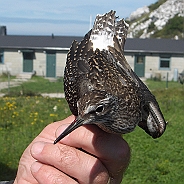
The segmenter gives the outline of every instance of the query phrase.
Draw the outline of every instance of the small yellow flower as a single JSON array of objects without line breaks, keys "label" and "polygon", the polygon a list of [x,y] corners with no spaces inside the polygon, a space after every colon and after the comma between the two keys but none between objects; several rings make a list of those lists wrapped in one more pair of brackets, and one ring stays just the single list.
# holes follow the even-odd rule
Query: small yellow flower
[{"label": "small yellow flower", "polygon": [[31,125],[34,125],[35,124],[34,120],[32,123],[31,121]]},{"label": "small yellow flower", "polygon": [[38,116],[38,112],[36,112],[35,111],[34,116]]},{"label": "small yellow flower", "polygon": [[50,114],[50,117],[54,117],[58,115],[55,114]]}]

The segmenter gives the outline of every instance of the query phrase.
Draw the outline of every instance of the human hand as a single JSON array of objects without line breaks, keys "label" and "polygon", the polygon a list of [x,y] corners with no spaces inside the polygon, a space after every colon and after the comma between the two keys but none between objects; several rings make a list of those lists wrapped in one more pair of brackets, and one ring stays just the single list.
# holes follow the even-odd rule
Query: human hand
[{"label": "human hand", "polygon": [[[53,142],[58,135],[67,127],[66,123],[70,123],[74,120],[74,116],[71,116],[62,121],[53,123],[47,126],[33,141],[24,152],[20,160],[17,176],[14,183],[29,184],[44,184],[76,183],[108,183],[109,178],[111,178],[111,182],[116,184],[121,183],[123,174],[129,162],[130,156],[130,151],[128,145],[120,136],[106,133],[94,125],[83,126],[72,132],[58,143],[54,146]],[[56,135],[55,137],[55,132],[57,129]]]}]

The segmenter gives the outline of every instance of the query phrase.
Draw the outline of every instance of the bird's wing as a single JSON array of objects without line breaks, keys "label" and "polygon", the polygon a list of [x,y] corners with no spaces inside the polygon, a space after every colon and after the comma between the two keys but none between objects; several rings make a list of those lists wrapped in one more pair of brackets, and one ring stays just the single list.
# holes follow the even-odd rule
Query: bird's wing
[{"label": "bird's wing", "polygon": [[120,74],[119,76],[119,80],[122,81],[122,85],[125,87],[129,85],[133,85],[134,87],[138,89],[138,93],[140,98],[141,103],[142,119],[138,125],[154,138],[161,136],[165,130],[166,126],[166,123],[164,119],[163,115],[155,98],[155,97],[150,91],[144,83],[140,79],[131,68],[124,56],[124,45],[126,40],[126,36],[128,27],[123,19],[115,23],[115,29],[116,31],[113,38],[113,46],[109,44],[109,51],[111,54],[112,59],[114,62],[116,67]]},{"label": "bird's wing", "polygon": [[67,59],[64,74],[64,85],[65,97],[69,105],[69,107],[72,113],[73,114],[77,116],[78,113],[77,108],[77,102],[78,98],[77,93],[77,87],[76,83],[77,79],[76,59],[74,55],[75,55],[75,51],[78,45],[77,41],[74,41],[67,55]]},{"label": "bird's wing", "polygon": [[128,32],[129,25],[126,23],[124,19],[122,19],[118,21],[115,23],[115,34],[117,38],[120,45],[122,51],[123,50],[124,52],[124,47],[126,39]]},{"label": "bird's wing", "polygon": [[[131,68],[124,57],[123,50],[121,50],[121,47],[117,38],[115,36],[114,38],[114,47],[109,47],[109,50],[112,55],[113,56],[115,61],[116,61],[117,69],[121,74],[120,79],[122,78],[123,81],[126,81],[126,84],[136,85],[135,86],[138,90],[138,94],[141,102],[141,106],[140,106],[142,114],[142,119],[139,123],[138,125],[150,135],[154,138],[160,137],[163,133],[165,131],[166,125],[163,115],[157,102],[154,95],[153,95],[147,87]],[[131,80],[124,80],[128,78]],[[126,73],[127,77],[124,77]],[[133,82],[133,83],[130,82],[134,81]]]},{"label": "bird's wing", "polygon": [[135,73],[135,78],[136,76],[139,83],[140,89],[139,91],[141,100],[142,122],[141,120],[138,125],[138,126],[142,128],[143,130],[154,138],[157,138],[161,136],[164,132],[166,128],[166,122],[163,115],[161,111],[158,103],[155,97],[148,88],[140,79]]},{"label": "bird's wing", "polygon": [[84,76],[85,74],[89,72],[89,65],[87,62],[88,58],[92,53],[91,45],[92,45],[89,39],[90,31],[89,33],[85,35],[84,39],[79,43],[76,41],[73,42],[71,47],[67,55],[67,59],[64,74],[64,85],[65,97],[69,105],[69,107],[73,115],[74,114],[76,117],[78,114],[77,102],[82,94],[80,92],[80,82]]}]

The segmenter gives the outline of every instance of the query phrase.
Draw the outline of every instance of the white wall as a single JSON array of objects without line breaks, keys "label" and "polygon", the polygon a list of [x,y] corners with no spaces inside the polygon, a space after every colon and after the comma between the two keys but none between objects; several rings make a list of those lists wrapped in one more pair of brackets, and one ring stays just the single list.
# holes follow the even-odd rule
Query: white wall
[{"label": "white wall", "polygon": [[13,52],[8,51],[4,52],[4,64],[0,64],[0,74],[4,73],[5,71],[5,73],[10,72],[11,75],[16,75],[21,72],[22,72],[23,68],[23,60],[22,53],[17,52]]},{"label": "white wall", "polygon": [[183,69],[184,71],[184,57],[171,57],[170,64],[170,69],[166,70],[164,69],[160,69],[159,64],[160,66],[160,57],[158,56],[146,56],[145,61],[145,77],[148,78],[149,78],[157,76],[161,75],[161,80],[166,80],[167,76],[167,72],[168,74],[168,78],[169,80],[173,80],[174,78],[175,69],[178,70],[178,73],[182,72]]},{"label": "white wall", "polygon": [[125,57],[127,61],[132,69],[133,71],[134,69],[134,64],[135,56],[131,55],[133,56],[127,55],[125,55]]},{"label": "white wall", "polygon": [[35,52],[35,59],[33,61],[33,70],[36,71],[36,75],[41,76],[45,76],[46,74],[46,54],[42,52]]},{"label": "white wall", "polygon": [[[145,78],[149,78],[154,77],[160,75],[162,80],[166,80],[167,72],[169,75],[169,80],[173,80],[174,76],[174,70],[177,69],[179,73],[183,71],[184,69],[184,57],[171,57],[170,69],[168,70],[162,70],[159,68],[160,60],[159,56],[146,56],[145,59]],[[0,64],[0,75],[1,73],[9,71],[11,75],[15,75],[19,74],[23,72],[23,56],[21,52],[15,51],[5,51],[4,54],[4,64]],[[35,58],[33,61],[33,70],[35,70],[37,75],[41,76],[45,76],[46,74],[46,53],[42,52],[35,52]],[[63,53],[59,52],[57,53],[56,54],[56,77],[60,77],[64,75],[64,67],[65,67],[67,52]],[[125,55],[125,57],[127,61],[130,65],[133,70],[134,70],[135,55]]]},{"label": "white wall", "polygon": [[66,62],[67,53],[57,53],[56,56],[56,76],[59,77],[64,76],[64,70]]}]

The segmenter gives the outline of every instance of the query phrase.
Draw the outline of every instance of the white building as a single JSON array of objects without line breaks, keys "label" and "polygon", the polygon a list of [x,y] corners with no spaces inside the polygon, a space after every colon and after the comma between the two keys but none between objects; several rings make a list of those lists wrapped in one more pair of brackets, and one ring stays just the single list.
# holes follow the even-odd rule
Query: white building
[{"label": "white building", "polygon": [[[1,34],[0,37],[0,74],[10,72],[11,75],[17,75],[24,72],[36,72],[36,74],[40,76],[51,77],[59,77],[63,76],[67,53],[70,47],[73,40],[81,41],[83,37],[61,36],[20,36]],[[127,38],[125,45],[125,56],[129,64],[139,77],[149,78],[156,77],[165,80],[168,72],[169,80],[177,79],[177,74],[181,72],[184,68],[184,40],[158,39],[149,39]]]}]

